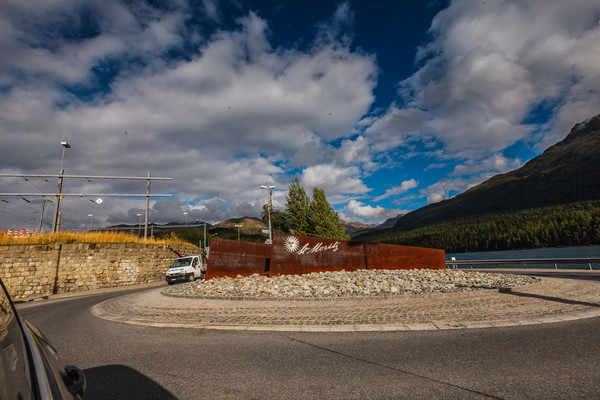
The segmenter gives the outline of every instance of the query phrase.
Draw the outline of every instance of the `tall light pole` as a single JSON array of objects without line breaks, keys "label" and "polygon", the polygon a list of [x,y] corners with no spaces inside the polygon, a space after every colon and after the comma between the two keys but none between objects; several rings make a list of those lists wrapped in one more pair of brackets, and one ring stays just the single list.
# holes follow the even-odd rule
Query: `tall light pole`
[{"label": "tall light pole", "polygon": [[141,227],[142,213],[138,213],[136,214],[139,218],[138,235],[139,238],[141,235]]},{"label": "tall light pole", "polygon": [[211,238],[218,235],[218,233],[213,233],[215,234],[210,234],[208,239],[209,243],[209,247],[208,245],[209,249],[210,247]]},{"label": "tall light pole", "polygon": [[272,244],[272,225],[271,221],[272,203],[272,190],[275,189],[275,186],[268,186],[264,185],[259,187],[262,189],[268,189],[269,191],[268,215],[269,227],[269,244]]},{"label": "tall light pole", "polygon": [[238,238],[237,239],[239,243],[240,240],[240,227],[243,225],[235,225],[233,226],[237,227]]},{"label": "tall light pole", "polygon": [[94,214],[88,214],[88,217],[90,217],[90,224],[89,226],[91,231],[93,220]]},{"label": "tall light pole", "polygon": [[61,196],[63,179],[64,171],[64,159],[65,149],[72,147],[66,142],[61,142],[62,150],[62,154],[60,167],[59,178],[57,189],[56,199],[55,206],[54,215],[53,219],[52,232],[58,232],[58,221],[60,201]]},{"label": "tall light pole", "polygon": [[188,221],[188,214],[190,213],[186,212],[183,212],[183,213],[185,216],[185,224],[187,227]]}]

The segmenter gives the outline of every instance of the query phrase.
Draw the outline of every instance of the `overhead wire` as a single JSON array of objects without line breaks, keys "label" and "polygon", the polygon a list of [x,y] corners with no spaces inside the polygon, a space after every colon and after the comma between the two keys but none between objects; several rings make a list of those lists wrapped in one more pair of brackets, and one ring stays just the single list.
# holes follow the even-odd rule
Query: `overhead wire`
[{"label": "overhead wire", "polygon": [[[100,217],[102,212],[98,213],[98,207],[108,216],[123,217],[123,210],[115,210],[117,202],[112,199],[99,203],[87,196],[75,197],[68,196],[61,199],[61,226],[67,225],[77,227],[85,226],[90,214],[94,214],[94,217]],[[35,201],[27,196],[20,196],[22,202],[14,201],[12,197],[10,199],[0,198],[4,206],[3,210],[6,215],[10,215],[12,219],[30,222],[32,218],[23,217],[23,215],[32,214],[39,217],[41,202],[53,202],[55,196],[40,196],[42,201]],[[21,177],[23,181],[32,186],[38,191],[42,193],[52,193],[55,191],[54,184],[44,177],[34,177],[47,183],[41,185],[33,181],[32,177]],[[27,192],[14,184],[19,180],[16,176],[15,179],[0,178],[0,183],[11,188],[11,193]],[[103,192],[106,188],[99,185],[94,178],[86,177],[87,181]],[[46,223],[52,213],[44,213],[42,224]],[[80,207],[74,204],[74,199],[86,202]],[[73,216],[81,222],[74,222]],[[50,189],[45,189],[49,185],[53,185]],[[93,204],[88,203],[89,200]]]}]

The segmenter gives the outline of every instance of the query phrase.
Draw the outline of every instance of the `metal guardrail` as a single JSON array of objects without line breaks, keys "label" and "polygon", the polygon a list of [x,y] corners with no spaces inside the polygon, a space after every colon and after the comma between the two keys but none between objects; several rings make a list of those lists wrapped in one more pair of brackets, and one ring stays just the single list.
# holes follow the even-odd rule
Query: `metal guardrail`
[{"label": "metal guardrail", "polygon": [[578,264],[587,264],[590,270],[593,270],[592,264],[600,264],[600,258],[555,258],[553,259],[507,259],[485,260],[446,260],[446,268],[457,268],[457,266],[468,266],[472,269],[474,265],[497,265],[506,265],[510,264],[515,265],[521,265],[525,268],[528,268],[528,265],[538,265],[542,264],[549,265],[553,265],[556,270],[559,265]]}]

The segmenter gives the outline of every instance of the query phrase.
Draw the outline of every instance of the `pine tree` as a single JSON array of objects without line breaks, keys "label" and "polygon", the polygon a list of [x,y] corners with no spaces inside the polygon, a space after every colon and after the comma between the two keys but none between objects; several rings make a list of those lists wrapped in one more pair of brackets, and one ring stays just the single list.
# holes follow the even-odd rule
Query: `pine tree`
[{"label": "pine tree", "polygon": [[288,187],[289,191],[286,200],[286,211],[285,216],[290,223],[295,235],[302,236],[310,236],[345,240],[349,240],[349,236],[345,232],[344,226],[340,219],[338,214],[331,207],[326,198],[324,191],[318,188],[313,188],[313,196],[312,200],[307,196],[304,189],[297,178]]},{"label": "pine tree", "polygon": [[290,222],[295,235],[307,235],[309,230],[309,215],[310,199],[306,194],[305,190],[300,184],[297,177],[288,187],[288,195],[286,198],[286,211],[285,216]]},{"label": "pine tree", "polygon": [[340,220],[338,214],[332,208],[328,202],[325,195],[324,190],[315,187],[313,190],[313,195],[309,210],[309,235],[311,236],[335,239],[348,240],[349,236],[345,232],[343,224]]}]

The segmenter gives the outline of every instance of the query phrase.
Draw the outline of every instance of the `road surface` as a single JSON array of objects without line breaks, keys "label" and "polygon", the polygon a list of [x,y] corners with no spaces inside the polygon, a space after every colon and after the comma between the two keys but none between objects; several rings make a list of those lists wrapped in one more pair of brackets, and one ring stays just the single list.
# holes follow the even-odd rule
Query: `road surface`
[{"label": "road surface", "polygon": [[600,317],[567,322],[517,327],[428,331],[321,333],[225,331],[177,328],[161,328],[126,324],[99,319],[91,315],[90,308],[101,301],[131,292],[123,291],[25,303],[18,306],[21,315],[38,326],[55,345],[64,361],[83,368],[88,378],[87,399],[428,399],[436,398],[447,399],[596,399],[600,398],[600,338]]}]

